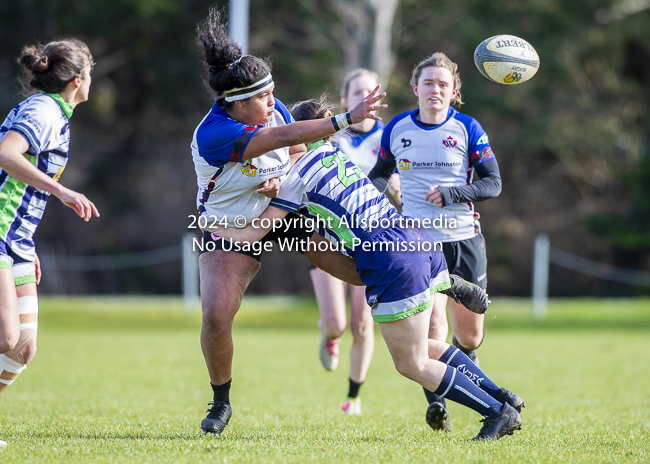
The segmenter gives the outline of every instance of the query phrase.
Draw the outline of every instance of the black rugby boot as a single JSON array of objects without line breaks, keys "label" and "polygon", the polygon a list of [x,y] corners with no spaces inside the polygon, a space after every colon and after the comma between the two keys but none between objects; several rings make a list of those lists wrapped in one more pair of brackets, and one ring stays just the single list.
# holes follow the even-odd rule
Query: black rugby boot
[{"label": "black rugby boot", "polygon": [[504,388],[500,388],[500,392],[497,396],[496,400],[503,403],[507,403],[517,410],[518,413],[521,413],[522,408],[525,408],[526,406],[523,399],[514,393]]},{"label": "black rugby boot", "polygon": [[472,441],[478,441],[497,440],[506,435],[512,435],[515,430],[521,430],[522,420],[518,412],[509,404],[505,403],[500,413],[495,414],[488,416],[481,420],[483,425],[477,436],[472,439]]},{"label": "black rugby boot", "polygon": [[451,424],[448,411],[447,411],[445,398],[441,398],[440,401],[431,403],[428,407],[426,414],[426,423],[434,430],[451,431]]},{"label": "black rugby boot", "polygon": [[483,314],[487,311],[490,301],[485,291],[478,286],[465,280],[459,276],[450,273],[451,288],[438,292],[446,295],[454,300],[455,302],[464,306],[469,310],[478,314]]},{"label": "black rugby boot", "polygon": [[201,424],[201,428],[205,434],[212,433],[216,435],[220,435],[227,425],[232,415],[232,408],[230,404],[226,402],[218,401],[207,403],[211,407],[207,410],[208,414],[205,419],[202,420]]}]

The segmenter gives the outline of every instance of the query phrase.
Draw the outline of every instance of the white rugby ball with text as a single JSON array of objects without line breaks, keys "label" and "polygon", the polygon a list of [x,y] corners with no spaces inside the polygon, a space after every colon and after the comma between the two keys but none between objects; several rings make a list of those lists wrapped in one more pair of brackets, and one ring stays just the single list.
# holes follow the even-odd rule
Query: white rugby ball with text
[{"label": "white rugby ball with text", "polygon": [[512,35],[499,35],[487,39],[478,46],[474,53],[474,60],[477,67],[482,74],[490,80],[501,84],[510,85],[520,84],[529,80],[536,74],[540,64],[539,56],[536,51],[527,41]]}]

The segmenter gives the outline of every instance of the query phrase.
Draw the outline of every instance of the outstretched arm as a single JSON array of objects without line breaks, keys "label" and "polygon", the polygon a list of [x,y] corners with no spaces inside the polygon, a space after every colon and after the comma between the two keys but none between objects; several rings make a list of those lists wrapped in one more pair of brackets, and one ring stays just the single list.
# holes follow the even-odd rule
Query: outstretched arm
[{"label": "outstretched arm", "polygon": [[[247,145],[242,158],[244,160],[255,158],[278,148],[308,143],[336,133],[336,130],[330,118],[300,121],[278,127],[267,127],[259,129]],[[369,95],[349,112],[352,124],[360,122],[367,118],[381,121],[381,118],[375,115],[375,111],[387,108],[387,105],[378,103],[385,97],[385,93],[378,94],[380,86],[377,86]]]},{"label": "outstretched arm", "polygon": [[259,217],[255,219],[244,228],[225,227],[215,224],[202,229],[205,232],[213,232],[223,238],[231,240],[235,242],[248,243],[252,243],[258,241],[268,233],[273,228],[273,224],[283,219],[288,213],[287,211],[270,205]]},{"label": "outstretched arm", "polygon": [[57,197],[67,206],[75,210],[78,215],[86,221],[90,220],[93,214],[99,218],[99,213],[95,205],[82,194],[66,188],[35,167],[32,163],[27,160],[23,154],[28,151],[29,145],[23,136],[17,132],[10,130],[0,142],[0,167],[10,175],[16,179],[40,190],[46,191]]}]

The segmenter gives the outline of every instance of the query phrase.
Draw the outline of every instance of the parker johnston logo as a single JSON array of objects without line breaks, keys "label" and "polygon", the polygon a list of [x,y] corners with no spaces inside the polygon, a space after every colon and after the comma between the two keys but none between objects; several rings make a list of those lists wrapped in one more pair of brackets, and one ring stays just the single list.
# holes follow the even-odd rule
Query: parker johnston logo
[{"label": "parker johnston logo", "polygon": [[456,168],[461,166],[461,162],[432,161],[421,162],[419,161],[410,161],[406,159],[398,161],[398,168],[401,170],[421,170],[449,168]]},{"label": "parker johnston logo", "polygon": [[247,165],[242,166],[241,170],[242,174],[247,175],[245,176],[253,177],[256,175],[257,167],[256,167],[252,164],[245,164]]}]

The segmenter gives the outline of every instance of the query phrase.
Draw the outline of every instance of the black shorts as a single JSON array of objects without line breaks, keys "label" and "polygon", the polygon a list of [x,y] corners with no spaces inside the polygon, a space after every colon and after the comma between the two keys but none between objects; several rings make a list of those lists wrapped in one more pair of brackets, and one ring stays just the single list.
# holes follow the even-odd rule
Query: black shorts
[{"label": "black shorts", "polygon": [[[279,230],[268,232],[262,239],[251,246],[244,246],[233,243],[229,240],[218,237],[208,232],[204,232],[202,237],[203,245],[200,254],[210,251],[220,250],[225,251],[231,251],[249,256],[261,263],[265,247],[263,246],[268,242],[277,242],[288,239],[298,242],[310,239],[314,232],[307,222],[305,217],[290,213],[284,218],[285,224],[289,224],[292,226],[285,231],[286,226]],[[296,246],[291,248],[301,252],[300,247]]]},{"label": "black shorts", "polygon": [[456,242],[442,243],[444,254],[450,274],[456,274],[464,279],[477,285],[484,289],[487,287],[487,260],[484,236],[480,234],[470,239]]}]

